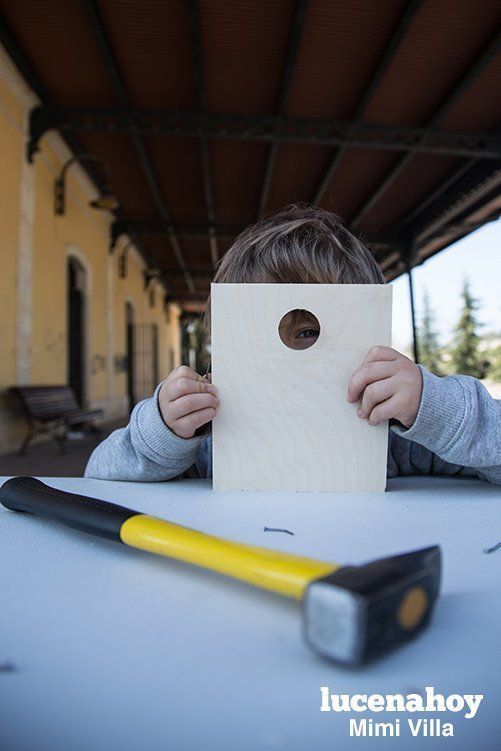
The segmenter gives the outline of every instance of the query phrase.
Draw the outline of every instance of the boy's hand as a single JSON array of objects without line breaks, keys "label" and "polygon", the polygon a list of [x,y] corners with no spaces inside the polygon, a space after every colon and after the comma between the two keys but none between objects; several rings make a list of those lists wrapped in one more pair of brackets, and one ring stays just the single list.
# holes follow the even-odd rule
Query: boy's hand
[{"label": "boy's hand", "polygon": [[370,425],[376,425],[381,422],[393,418],[409,429],[414,423],[419,407],[422,389],[422,380],[420,370],[414,362],[390,347],[377,346],[370,349],[361,366],[351,377],[348,392],[348,402],[361,401],[357,414],[363,418],[367,418]]},{"label": "boy's hand", "polygon": [[216,389],[207,378],[203,377],[187,366],[180,366],[172,371],[161,387],[158,398],[160,412],[165,424],[178,436],[184,438],[192,438],[199,427],[211,421],[215,415],[219,402]]}]

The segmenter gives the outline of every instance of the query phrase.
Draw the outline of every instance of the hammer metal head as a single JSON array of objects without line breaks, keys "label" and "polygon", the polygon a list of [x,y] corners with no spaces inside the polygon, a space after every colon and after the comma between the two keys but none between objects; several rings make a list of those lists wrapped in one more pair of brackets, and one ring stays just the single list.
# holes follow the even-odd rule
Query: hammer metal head
[{"label": "hammer metal head", "polygon": [[438,545],[427,548],[386,558],[355,567],[344,567],[325,577],[314,581],[310,584],[303,599],[303,628],[306,641],[319,654],[346,665],[360,665],[380,656],[415,637],[428,623],[439,592],[441,568],[441,554]]}]

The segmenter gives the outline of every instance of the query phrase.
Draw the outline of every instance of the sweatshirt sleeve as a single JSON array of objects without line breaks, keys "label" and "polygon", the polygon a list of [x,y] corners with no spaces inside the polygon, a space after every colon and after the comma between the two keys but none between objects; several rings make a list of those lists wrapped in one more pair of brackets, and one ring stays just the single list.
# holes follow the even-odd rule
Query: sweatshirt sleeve
[{"label": "sweatshirt sleeve", "polygon": [[171,479],[180,475],[194,464],[199,464],[198,459],[199,450],[204,439],[203,435],[187,439],[181,438],[171,431],[163,421],[158,405],[158,394],[161,383],[152,397],[138,403],[132,412],[129,424],[124,428],[116,430],[95,448],[89,459],[83,476],[98,479],[151,482]]},{"label": "sweatshirt sleeve", "polygon": [[501,486],[501,401],[495,400],[478,380],[469,376],[455,376],[437,377],[422,366],[419,366],[422,374],[423,387],[420,405],[416,419],[412,427],[408,429],[392,426],[390,443],[389,474],[404,474],[420,472],[425,473],[465,474],[477,476]]}]

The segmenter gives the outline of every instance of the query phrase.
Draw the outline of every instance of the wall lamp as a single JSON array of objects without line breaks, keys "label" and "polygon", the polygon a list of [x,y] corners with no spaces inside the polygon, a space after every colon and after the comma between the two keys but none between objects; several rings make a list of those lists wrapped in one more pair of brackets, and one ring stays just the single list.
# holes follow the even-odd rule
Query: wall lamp
[{"label": "wall lamp", "polygon": [[143,271],[143,279],[144,283],[143,290],[144,291],[148,290],[153,279],[160,277],[161,273],[159,269],[154,268],[150,268]]},{"label": "wall lamp", "polygon": [[151,286],[149,290],[149,302],[150,308],[154,308],[156,304],[156,294],[155,287]]},{"label": "wall lamp", "polygon": [[156,299],[155,288],[152,282],[154,279],[158,279],[161,275],[160,269],[156,268],[150,268],[143,271],[144,287],[144,291],[148,291],[149,301],[150,308],[154,308],[156,304]]},{"label": "wall lamp", "polygon": [[170,307],[174,300],[174,296],[169,293],[165,293],[163,299],[163,311],[165,315],[165,319],[168,324],[170,321]]},{"label": "wall lamp", "polygon": [[[129,248],[133,246],[133,241],[129,240],[123,249],[119,257],[118,262],[118,274],[120,279],[124,279],[127,277],[128,265],[128,254]],[[110,248],[110,253],[113,253],[113,248]]]},{"label": "wall lamp", "polygon": [[119,206],[119,202],[110,187],[108,179],[110,171],[109,166],[96,155],[91,153],[77,154],[68,160],[64,165],[59,176],[55,181],[54,190],[54,206],[56,215],[65,215],[65,183],[66,173],[73,163],[87,161],[97,162],[104,169],[107,178],[97,198],[89,202],[89,206],[96,209],[112,211],[116,210]]}]

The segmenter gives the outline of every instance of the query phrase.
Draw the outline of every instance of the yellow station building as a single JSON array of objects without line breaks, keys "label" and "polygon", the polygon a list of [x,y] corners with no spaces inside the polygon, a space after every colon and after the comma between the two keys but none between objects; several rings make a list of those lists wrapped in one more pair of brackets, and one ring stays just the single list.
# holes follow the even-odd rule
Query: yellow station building
[{"label": "yellow station building", "polygon": [[72,384],[85,406],[101,408],[106,419],[126,416],[132,403],[151,393],[155,384],[180,362],[179,308],[175,304],[164,307],[164,288],[155,278],[145,283],[146,263],[129,238],[122,235],[112,255],[108,249],[108,236],[112,213],[88,206],[96,196],[96,189],[79,163],[72,164],[66,174],[64,215],[56,215],[54,203],[54,184],[64,165],[73,156],[59,134],[52,132],[43,139],[40,153],[31,165],[26,158],[27,123],[30,109],[37,104],[37,99],[4,51],[0,47],[0,342],[0,454],[16,450],[26,430],[22,412],[10,390],[12,386],[27,385]]}]

